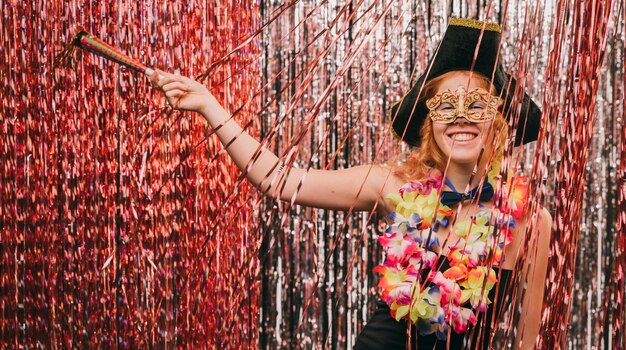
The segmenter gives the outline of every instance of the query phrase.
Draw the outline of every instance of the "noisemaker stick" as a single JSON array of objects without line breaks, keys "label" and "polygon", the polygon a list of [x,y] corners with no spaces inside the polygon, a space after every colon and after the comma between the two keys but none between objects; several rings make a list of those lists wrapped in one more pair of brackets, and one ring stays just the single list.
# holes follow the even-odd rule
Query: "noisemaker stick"
[{"label": "noisemaker stick", "polygon": [[153,69],[149,68],[137,60],[132,58],[93,35],[85,31],[80,31],[65,48],[55,59],[55,67],[61,66],[74,67],[74,55],[76,51],[76,48],[81,48],[87,51],[91,52],[104,58],[115,62],[134,70],[147,75],[151,75],[154,71]]}]

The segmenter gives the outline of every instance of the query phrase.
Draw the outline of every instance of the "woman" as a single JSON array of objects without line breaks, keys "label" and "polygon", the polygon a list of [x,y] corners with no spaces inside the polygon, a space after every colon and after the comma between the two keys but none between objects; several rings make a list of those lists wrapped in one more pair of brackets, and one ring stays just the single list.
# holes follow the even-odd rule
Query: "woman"
[{"label": "woman", "polygon": [[[383,299],[374,315],[357,339],[355,349],[390,349],[411,347],[434,348],[488,348],[492,323],[496,324],[503,302],[510,293],[507,282],[514,280],[513,270],[520,254],[530,213],[526,212],[525,177],[516,177],[498,180],[503,146],[508,140],[508,127],[503,116],[519,110],[519,127],[515,136],[515,145],[536,140],[541,112],[526,94],[520,104],[515,104],[508,91],[515,91],[516,81],[504,72],[498,58],[500,30],[498,25],[466,19],[452,19],[428,70],[402,100],[391,108],[392,131],[396,137],[415,147],[409,160],[395,168],[373,164],[332,171],[310,170],[300,186],[305,170],[285,166],[275,154],[263,148],[259,157],[247,171],[247,178],[262,192],[282,200],[291,200],[296,193],[295,204],[337,210],[378,211],[388,217],[389,229],[378,239],[386,251],[386,261],[375,270],[382,274],[380,286]],[[203,85],[187,78],[156,71],[150,78],[155,86],[163,91],[173,108],[199,112],[216,131],[217,135],[238,167],[244,170],[260,144],[240,128]],[[529,250],[536,251],[536,258],[521,269],[522,281],[528,280],[515,348],[532,349],[538,334],[550,236],[551,217],[545,209],[540,212],[535,228],[539,233]],[[493,195],[496,187],[502,187],[503,191]]]}]

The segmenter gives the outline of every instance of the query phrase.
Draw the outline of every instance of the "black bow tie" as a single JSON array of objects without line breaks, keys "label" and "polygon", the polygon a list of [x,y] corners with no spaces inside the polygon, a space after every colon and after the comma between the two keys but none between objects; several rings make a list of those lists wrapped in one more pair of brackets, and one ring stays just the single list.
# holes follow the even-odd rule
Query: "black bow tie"
[{"label": "black bow tie", "polygon": [[[479,187],[477,187],[467,193],[461,193],[457,192],[447,178],[445,183],[454,191],[442,191],[441,196],[441,203],[447,206],[452,206],[461,201],[471,199],[475,199],[479,191]],[[493,197],[494,191],[492,185],[485,179],[479,199],[480,202],[489,201]]]}]

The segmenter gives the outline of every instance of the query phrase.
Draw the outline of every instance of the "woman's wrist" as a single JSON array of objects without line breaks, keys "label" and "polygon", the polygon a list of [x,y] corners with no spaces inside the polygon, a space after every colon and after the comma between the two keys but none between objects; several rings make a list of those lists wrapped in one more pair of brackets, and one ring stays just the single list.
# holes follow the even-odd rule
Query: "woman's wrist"
[{"label": "woman's wrist", "polygon": [[[221,120],[217,120],[217,117],[223,109],[219,103],[216,100],[213,95],[212,96],[209,92],[206,96],[201,107],[198,111],[210,124],[219,123],[223,122]],[[212,125],[213,127],[216,125]]]},{"label": "woman's wrist", "polygon": [[218,127],[223,128],[229,121],[233,121],[229,114],[219,103],[213,96],[209,94],[205,102],[199,111],[199,113],[203,116],[210,126],[214,129]]}]

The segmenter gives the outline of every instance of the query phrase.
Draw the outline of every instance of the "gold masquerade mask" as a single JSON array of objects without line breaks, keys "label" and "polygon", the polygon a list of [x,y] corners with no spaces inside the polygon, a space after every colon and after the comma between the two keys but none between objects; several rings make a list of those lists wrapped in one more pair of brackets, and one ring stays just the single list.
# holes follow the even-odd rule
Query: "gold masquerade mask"
[{"label": "gold masquerade mask", "polygon": [[491,95],[488,91],[482,88],[478,88],[467,91],[463,88],[459,88],[454,92],[447,90],[441,92],[426,101],[426,105],[429,110],[429,116],[433,122],[448,124],[454,122],[457,118],[462,117],[473,123],[482,123],[491,120],[496,116],[498,106],[501,100],[499,97]]}]

